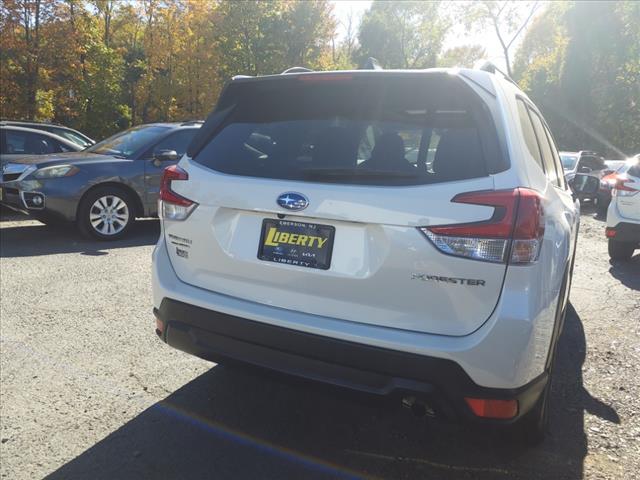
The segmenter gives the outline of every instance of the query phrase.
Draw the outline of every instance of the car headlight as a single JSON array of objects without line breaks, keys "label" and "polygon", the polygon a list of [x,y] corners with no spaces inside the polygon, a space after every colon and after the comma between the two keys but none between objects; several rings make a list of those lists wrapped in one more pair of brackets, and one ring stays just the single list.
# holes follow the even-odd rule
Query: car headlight
[{"label": "car headlight", "polygon": [[33,175],[34,178],[40,179],[44,179],[64,177],[72,176],[79,172],[78,168],[72,165],[56,165],[58,166],[47,167],[37,170]]}]

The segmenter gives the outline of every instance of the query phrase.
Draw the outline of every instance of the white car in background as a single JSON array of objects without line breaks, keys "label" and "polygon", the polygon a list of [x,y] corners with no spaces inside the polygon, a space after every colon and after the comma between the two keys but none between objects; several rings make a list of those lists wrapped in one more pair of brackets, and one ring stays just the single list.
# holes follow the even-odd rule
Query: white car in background
[{"label": "white car in background", "polygon": [[618,176],[611,192],[611,200],[607,212],[607,220],[606,235],[608,239],[608,249],[611,260],[628,260],[632,257],[635,250],[640,248],[640,155],[635,155],[635,163],[628,167],[625,173]]},{"label": "white car in background", "polygon": [[564,178],[562,165],[550,131],[538,109],[515,84],[489,64],[480,69],[439,69],[411,71],[286,72],[280,75],[236,78],[226,87],[213,114],[206,121],[179,164],[165,170],[160,197],[162,233],[153,255],[153,296],[157,335],[171,346],[209,360],[238,362],[375,394],[396,396],[413,409],[477,423],[514,426],[528,442],[540,442],[545,432],[554,355],[567,308],[579,221],[578,206]]}]

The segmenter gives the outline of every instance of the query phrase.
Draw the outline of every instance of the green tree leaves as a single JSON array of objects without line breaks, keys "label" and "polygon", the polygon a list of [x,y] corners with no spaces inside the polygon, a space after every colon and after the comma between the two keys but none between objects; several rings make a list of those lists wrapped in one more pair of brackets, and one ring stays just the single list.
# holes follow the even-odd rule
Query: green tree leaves
[{"label": "green tree leaves", "polygon": [[514,64],[514,74],[521,86],[543,110],[562,149],[570,150],[593,149],[617,158],[636,153],[640,150],[640,28],[640,2],[576,2],[572,3],[554,3],[534,22],[525,37]]},{"label": "green tree leaves", "polygon": [[415,69],[435,67],[447,31],[451,25],[451,21],[442,11],[444,5],[439,2],[427,2],[411,1],[397,2],[375,1],[365,14],[360,27],[359,38],[360,47],[359,56],[360,64],[369,57],[374,57],[386,68]]}]

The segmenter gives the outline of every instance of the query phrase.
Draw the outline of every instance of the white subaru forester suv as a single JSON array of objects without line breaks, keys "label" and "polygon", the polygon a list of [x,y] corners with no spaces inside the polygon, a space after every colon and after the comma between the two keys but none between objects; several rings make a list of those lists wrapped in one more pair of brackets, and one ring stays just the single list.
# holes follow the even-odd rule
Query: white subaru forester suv
[{"label": "white subaru forester suv", "polygon": [[640,248],[640,154],[629,160],[629,167],[623,175],[618,176],[612,190],[612,198],[607,211],[607,219],[606,236],[608,240],[608,247],[609,255],[612,260],[630,260],[635,250]]},{"label": "white subaru forester suv", "polygon": [[169,345],[208,360],[237,362],[380,395],[393,395],[407,403],[419,402],[430,413],[460,420],[512,425],[533,443],[543,439],[554,354],[567,306],[579,218],[578,206],[564,180],[562,165],[550,131],[536,107],[518,87],[489,65],[481,69],[393,71],[286,72],[280,75],[233,78],[179,164],[165,170],[161,191],[162,233],[153,255],[153,288],[157,335]]}]

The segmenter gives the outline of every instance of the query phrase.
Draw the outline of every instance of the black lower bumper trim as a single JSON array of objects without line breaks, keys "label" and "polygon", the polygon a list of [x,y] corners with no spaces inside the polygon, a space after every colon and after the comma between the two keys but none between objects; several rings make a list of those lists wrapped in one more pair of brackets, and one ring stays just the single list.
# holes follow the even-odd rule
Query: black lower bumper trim
[{"label": "black lower bumper trim", "polygon": [[615,230],[616,233],[613,239],[617,241],[626,242],[635,242],[640,243],[640,224],[623,222],[619,222],[616,226],[612,228],[608,227],[607,230]]},{"label": "black lower bumper trim", "polygon": [[370,346],[307,333],[254,321],[206,309],[166,298],[154,313],[164,326],[161,336],[170,346],[208,360],[222,363],[229,360],[377,395],[414,395],[430,403],[438,413],[449,418],[473,420],[487,422],[474,416],[464,401],[464,397],[503,399],[517,399],[519,403],[518,416],[505,423],[510,423],[529,411],[539,397],[547,382],[547,374],[542,375],[525,386],[515,389],[497,389],[478,386],[455,361]]}]

